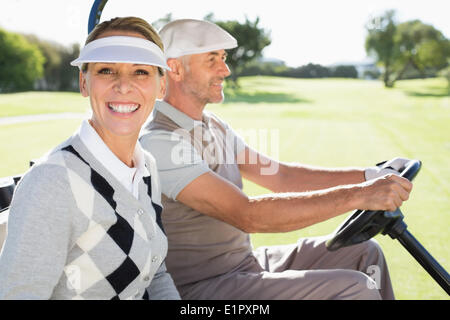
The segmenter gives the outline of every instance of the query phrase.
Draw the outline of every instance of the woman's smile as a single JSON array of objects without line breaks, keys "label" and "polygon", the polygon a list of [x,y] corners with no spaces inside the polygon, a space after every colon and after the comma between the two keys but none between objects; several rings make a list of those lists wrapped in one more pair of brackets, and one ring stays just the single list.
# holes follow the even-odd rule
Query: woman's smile
[{"label": "woman's smile", "polygon": [[140,104],[127,102],[109,102],[108,101],[107,106],[112,112],[122,114],[130,114],[134,112],[140,108]]}]

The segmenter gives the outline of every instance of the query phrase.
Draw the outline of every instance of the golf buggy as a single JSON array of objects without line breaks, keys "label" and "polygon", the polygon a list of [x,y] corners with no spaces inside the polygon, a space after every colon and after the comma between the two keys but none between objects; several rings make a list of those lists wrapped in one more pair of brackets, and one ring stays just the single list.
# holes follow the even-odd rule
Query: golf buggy
[{"label": "golf buggy", "polygon": [[[446,270],[441,266],[419,242],[408,230],[401,211],[398,209],[393,212],[381,211],[359,210],[354,211],[336,230],[329,238],[326,245],[329,251],[333,251],[338,250],[343,247],[354,245],[366,241],[379,234],[388,235],[393,239],[397,239],[401,244],[418,262],[443,289],[450,295],[450,277]],[[21,177],[18,176],[0,179],[0,248],[2,247],[6,234],[6,229],[8,218],[9,206],[13,196],[14,190]],[[90,32],[100,20],[101,13],[107,1],[108,0],[95,0],[90,13],[88,31]],[[412,181],[419,171],[422,165],[420,161],[416,160],[411,160],[401,171],[400,175]],[[383,165],[387,167],[388,162]]]}]

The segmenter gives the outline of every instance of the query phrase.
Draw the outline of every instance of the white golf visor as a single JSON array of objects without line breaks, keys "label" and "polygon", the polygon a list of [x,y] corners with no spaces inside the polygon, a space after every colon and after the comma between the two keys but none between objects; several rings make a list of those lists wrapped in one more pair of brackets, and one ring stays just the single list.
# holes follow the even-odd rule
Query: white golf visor
[{"label": "white golf visor", "polygon": [[165,69],[170,70],[166,62],[166,59],[161,49],[154,43],[146,39],[136,37],[120,36],[112,36],[110,37],[100,38],[89,43],[81,50],[78,58],[70,63],[73,66],[77,66],[81,69],[82,64],[95,62],[114,63],[126,63],[152,65]]}]

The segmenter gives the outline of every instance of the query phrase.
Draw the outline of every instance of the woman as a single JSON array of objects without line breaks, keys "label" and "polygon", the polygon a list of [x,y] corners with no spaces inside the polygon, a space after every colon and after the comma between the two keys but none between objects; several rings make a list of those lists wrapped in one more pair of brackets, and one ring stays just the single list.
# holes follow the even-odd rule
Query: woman
[{"label": "woman", "polygon": [[170,275],[166,271],[164,261],[167,250],[167,241],[160,220],[161,209],[159,180],[153,157],[141,149],[137,141],[141,127],[153,109],[155,99],[163,97],[165,86],[163,69],[167,69],[161,40],[152,27],[140,18],[128,17],[114,19],[101,23],[91,32],[79,57],[71,64],[80,67],[80,91],[84,97],[89,97],[92,110],[91,118],[83,122],[75,134],[56,148],[24,175],[15,192],[9,215],[8,233],[0,259],[0,299],[180,299]]}]

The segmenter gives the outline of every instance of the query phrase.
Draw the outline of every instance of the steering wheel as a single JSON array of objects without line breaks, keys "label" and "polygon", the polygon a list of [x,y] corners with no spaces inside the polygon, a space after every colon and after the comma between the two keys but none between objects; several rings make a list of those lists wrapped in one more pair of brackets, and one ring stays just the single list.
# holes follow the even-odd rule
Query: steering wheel
[{"label": "steering wheel", "polygon": [[[334,251],[344,247],[361,243],[384,231],[391,228],[399,219],[404,219],[402,214],[398,208],[395,212],[367,210],[355,210],[334,232],[326,243],[326,246],[329,251]],[[411,160],[399,171],[401,172],[400,176],[412,181],[418,173],[421,167],[421,161],[417,160]]]}]

